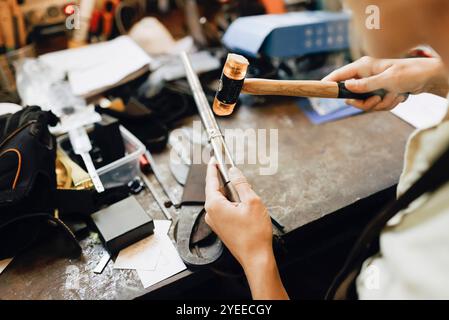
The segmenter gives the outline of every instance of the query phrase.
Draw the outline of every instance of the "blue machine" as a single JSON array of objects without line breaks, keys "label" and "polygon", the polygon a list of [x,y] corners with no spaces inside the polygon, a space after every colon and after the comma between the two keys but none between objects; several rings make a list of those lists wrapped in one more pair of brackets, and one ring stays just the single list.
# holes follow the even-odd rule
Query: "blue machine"
[{"label": "blue machine", "polygon": [[224,35],[222,40],[224,44],[228,49],[248,56],[255,57],[262,55],[272,58],[288,58],[302,56],[313,53],[322,53],[343,50],[349,48],[349,28],[350,14],[345,12],[308,11],[271,15],[262,15],[238,18],[229,27]]}]

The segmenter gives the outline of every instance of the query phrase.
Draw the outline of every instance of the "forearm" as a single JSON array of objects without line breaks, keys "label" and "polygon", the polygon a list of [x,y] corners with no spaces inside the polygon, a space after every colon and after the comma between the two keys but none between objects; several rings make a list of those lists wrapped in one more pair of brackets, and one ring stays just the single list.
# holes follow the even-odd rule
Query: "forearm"
[{"label": "forearm", "polygon": [[289,299],[288,295],[282,283],[274,256],[272,252],[269,253],[256,255],[251,257],[249,262],[243,265],[244,270],[250,287],[253,299],[258,300],[282,300]]},{"label": "forearm", "polygon": [[449,90],[449,85],[448,78],[443,62],[438,58],[432,58],[428,59],[429,67],[428,75],[428,79],[424,91],[430,93],[444,97],[448,96]]}]

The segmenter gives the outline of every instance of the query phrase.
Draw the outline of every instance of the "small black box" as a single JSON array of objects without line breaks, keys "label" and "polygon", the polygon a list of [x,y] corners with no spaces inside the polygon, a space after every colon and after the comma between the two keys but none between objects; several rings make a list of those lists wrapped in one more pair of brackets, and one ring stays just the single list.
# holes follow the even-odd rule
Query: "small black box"
[{"label": "small black box", "polygon": [[132,196],[125,199],[99,211],[91,215],[93,221],[97,228],[106,248],[112,255],[124,248],[140,240],[153,234],[154,226],[153,220],[143,209],[135,198]]}]

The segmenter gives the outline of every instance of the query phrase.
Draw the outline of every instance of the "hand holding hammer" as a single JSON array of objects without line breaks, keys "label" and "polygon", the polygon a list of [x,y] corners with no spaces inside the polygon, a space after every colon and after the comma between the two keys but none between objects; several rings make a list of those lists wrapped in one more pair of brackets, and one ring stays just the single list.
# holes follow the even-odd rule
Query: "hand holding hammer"
[{"label": "hand holding hammer", "polygon": [[239,96],[240,92],[255,95],[276,95],[302,97],[340,98],[349,99],[354,99],[365,100],[372,96],[378,95],[382,98],[386,95],[387,91],[383,89],[365,93],[355,93],[348,90],[345,86],[345,82],[318,81],[302,80],[281,80],[259,79],[245,79],[249,63],[245,57],[235,54],[228,54],[221,78],[220,83],[213,105],[214,112],[218,115],[224,116],[232,113]]}]

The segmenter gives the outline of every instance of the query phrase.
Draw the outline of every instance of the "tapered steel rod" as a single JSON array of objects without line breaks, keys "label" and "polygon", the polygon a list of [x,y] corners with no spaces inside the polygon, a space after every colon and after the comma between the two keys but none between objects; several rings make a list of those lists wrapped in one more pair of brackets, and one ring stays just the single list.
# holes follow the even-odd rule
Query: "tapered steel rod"
[{"label": "tapered steel rod", "polygon": [[220,129],[218,125],[197,75],[192,67],[186,52],[182,52],[181,57],[186,73],[187,79],[199,112],[202,123],[207,133],[208,139],[214,152],[214,155],[217,160],[219,170],[222,177],[226,196],[231,201],[240,202],[238,194],[231,182],[229,178],[228,170],[235,165]]}]

